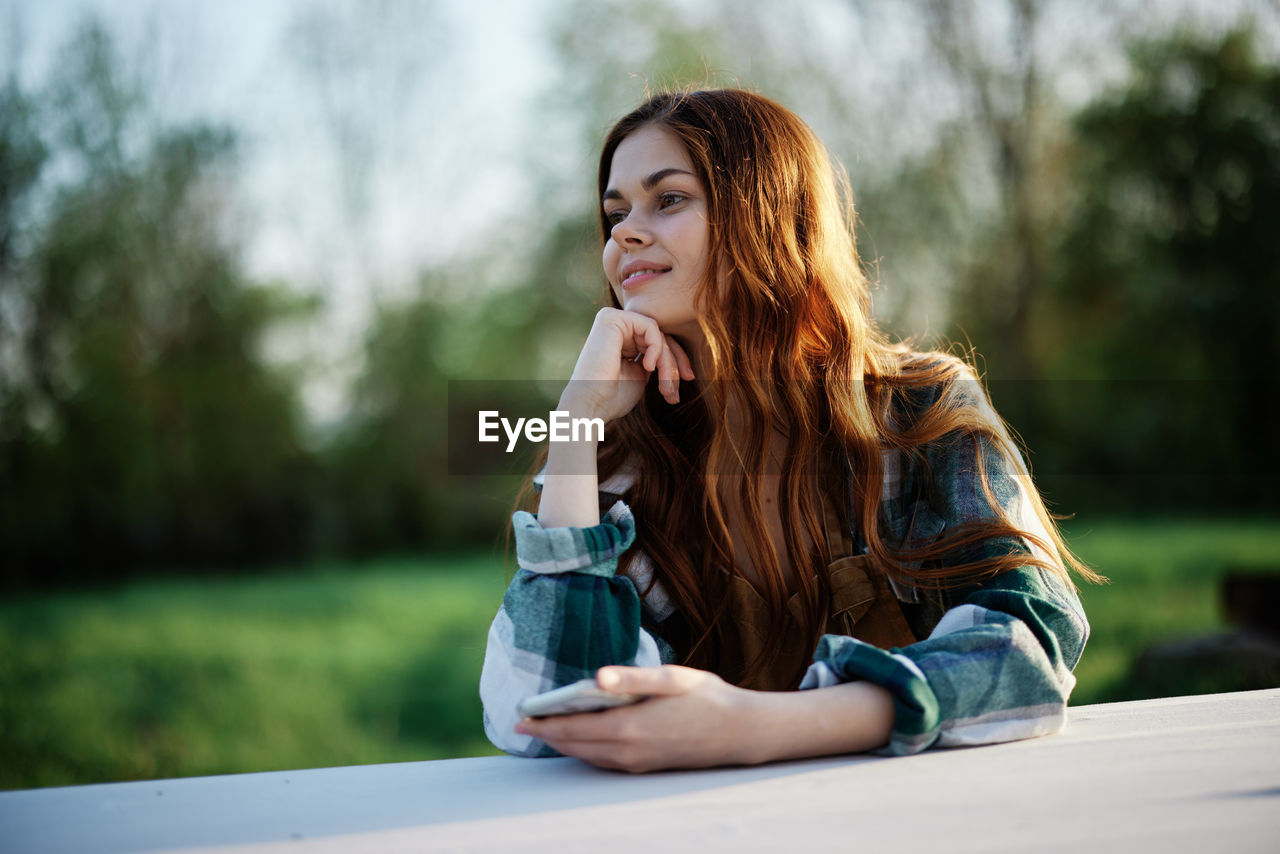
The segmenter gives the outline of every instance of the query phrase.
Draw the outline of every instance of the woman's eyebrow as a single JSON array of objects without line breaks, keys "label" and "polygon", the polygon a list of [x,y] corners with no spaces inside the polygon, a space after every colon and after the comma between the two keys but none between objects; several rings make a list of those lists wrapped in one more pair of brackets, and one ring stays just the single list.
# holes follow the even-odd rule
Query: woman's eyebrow
[{"label": "woman's eyebrow", "polygon": [[[695,177],[692,172],[679,168],[671,167],[658,170],[641,180],[641,187],[646,191],[652,190],[661,180],[674,174],[686,175]],[[623,199],[621,192],[611,187],[602,195],[602,200]]]}]

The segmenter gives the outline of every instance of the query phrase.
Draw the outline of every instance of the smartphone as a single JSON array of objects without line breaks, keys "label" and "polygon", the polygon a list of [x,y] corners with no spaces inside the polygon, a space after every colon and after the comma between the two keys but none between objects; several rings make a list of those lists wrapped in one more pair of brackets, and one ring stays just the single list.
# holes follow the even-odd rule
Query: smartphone
[{"label": "smartphone", "polygon": [[643,695],[610,693],[599,688],[594,679],[584,679],[577,682],[527,698],[518,705],[517,710],[522,717],[542,717],[600,710],[636,703],[644,699]]}]

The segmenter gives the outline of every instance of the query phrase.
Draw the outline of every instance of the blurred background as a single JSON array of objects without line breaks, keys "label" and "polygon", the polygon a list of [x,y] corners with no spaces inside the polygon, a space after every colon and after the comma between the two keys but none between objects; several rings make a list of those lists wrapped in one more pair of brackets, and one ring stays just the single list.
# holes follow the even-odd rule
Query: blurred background
[{"label": "blurred background", "polygon": [[779,99],[804,117],[848,168],[858,201],[862,244],[882,324],[924,345],[975,350],[997,407],[1024,439],[1036,477],[1078,554],[1112,581],[1081,591],[1094,626],[1073,704],[1280,685],[1275,583],[1280,576],[1280,491],[1276,490],[1280,343],[1280,4],[1258,0],[1028,0],[772,3],[765,0],[381,0],[377,2],[0,0],[0,789],[486,754],[476,687],[486,631],[511,569],[503,537],[517,479],[449,474],[449,382],[567,378],[600,296],[593,170],[603,132],[650,90],[670,85],[744,85]]}]

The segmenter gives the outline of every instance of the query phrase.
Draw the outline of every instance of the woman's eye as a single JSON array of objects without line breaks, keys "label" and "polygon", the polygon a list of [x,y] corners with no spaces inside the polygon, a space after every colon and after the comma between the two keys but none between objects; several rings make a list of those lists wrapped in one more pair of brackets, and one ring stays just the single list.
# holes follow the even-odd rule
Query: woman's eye
[{"label": "woman's eye", "polygon": [[665,193],[660,196],[659,203],[660,208],[667,208],[682,201],[686,198],[682,194],[674,193]]},{"label": "woman's eye", "polygon": [[611,225],[616,225],[626,218],[626,212],[622,210],[605,211],[605,220]]}]

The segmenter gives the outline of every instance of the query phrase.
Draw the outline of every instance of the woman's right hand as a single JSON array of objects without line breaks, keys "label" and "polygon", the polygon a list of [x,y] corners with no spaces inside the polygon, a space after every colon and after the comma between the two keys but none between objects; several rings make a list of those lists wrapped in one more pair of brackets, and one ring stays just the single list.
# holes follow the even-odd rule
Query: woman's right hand
[{"label": "woman's right hand", "polygon": [[675,339],[663,333],[654,319],[642,314],[606,307],[599,311],[577,361],[573,374],[560,399],[559,408],[570,412],[576,417],[602,418],[607,422],[617,419],[631,410],[641,398],[650,373],[657,372],[660,392],[671,405],[679,402],[679,383],[681,379],[692,380],[694,375],[689,356]]}]

